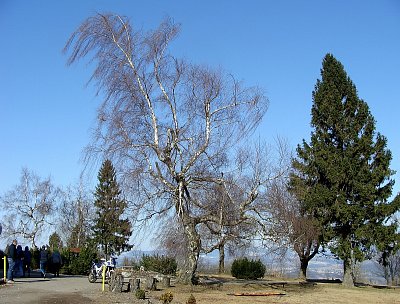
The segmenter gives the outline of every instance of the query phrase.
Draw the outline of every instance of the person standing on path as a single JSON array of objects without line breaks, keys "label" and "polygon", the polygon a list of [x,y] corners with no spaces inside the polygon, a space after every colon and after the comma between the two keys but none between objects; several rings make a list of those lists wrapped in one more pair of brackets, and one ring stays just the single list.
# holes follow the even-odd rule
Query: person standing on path
[{"label": "person standing on path", "polygon": [[17,245],[16,249],[17,253],[16,263],[14,269],[14,276],[18,277],[22,277],[23,275],[23,262],[24,256],[23,252],[22,247],[21,245]]},{"label": "person standing on path", "polygon": [[54,276],[60,277],[59,276],[59,272],[61,267],[62,261],[62,259],[59,251],[57,250],[59,249],[55,249],[52,255],[52,262],[54,270]]},{"label": "person standing on path", "polygon": [[7,273],[7,283],[13,283],[14,281],[14,270],[16,262],[17,256],[17,252],[16,248],[17,244],[17,240],[15,238],[10,245],[8,251],[8,256],[7,258],[9,266]]},{"label": "person standing on path", "polygon": [[46,249],[45,245],[43,245],[40,252],[40,269],[43,278],[46,278],[46,269],[48,258],[48,251]]},{"label": "person standing on path", "polygon": [[31,263],[32,254],[31,253],[28,246],[26,246],[24,251],[23,268],[23,276],[25,277],[26,272],[28,273],[28,277],[30,277]]}]

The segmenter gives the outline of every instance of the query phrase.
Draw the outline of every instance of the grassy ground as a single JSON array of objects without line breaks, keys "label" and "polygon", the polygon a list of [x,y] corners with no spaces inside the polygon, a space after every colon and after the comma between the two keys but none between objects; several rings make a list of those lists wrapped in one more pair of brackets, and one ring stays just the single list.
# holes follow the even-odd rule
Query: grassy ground
[{"label": "grassy ground", "polygon": [[[178,285],[170,288],[150,293],[151,296],[157,298],[167,291],[171,291],[174,295],[174,299],[172,303],[178,303],[185,304],[190,295],[193,294],[197,303],[228,304],[263,303],[353,303],[380,303],[385,304],[400,303],[400,289],[381,289],[370,287],[363,287],[345,288],[341,284],[329,283],[320,283],[313,285],[301,285],[294,281],[284,286],[280,285],[272,287],[267,284],[269,280],[249,284],[248,283],[227,282],[220,286],[215,285],[211,286],[198,286],[194,287]],[[235,296],[236,293],[258,294],[256,293],[273,294],[282,293],[285,295],[253,296]]]},{"label": "grassy ground", "polygon": [[[101,281],[90,284],[85,276],[62,276],[58,278],[51,277],[44,279],[43,280],[38,273],[30,278],[18,278],[15,283],[0,285],[0,303],[16,303],[67,304],[72,303],[89,304],[93,303],[100,304],[118,303],[122,304],[145,303],[159,304],[159,297],[168,291],[172,292],[174,298],[171,304],[185,304],[192,293],[196,300],[196,304],[239,304],[262,303],[284,303],[288,304],[297,303],[322,303],[326,304],[337,303],[342,304],[349,303],[360,303],[364,304],[373,303],[392,304],[396,303],[400,304],[400,288],[392,289],[381,289],[370,287],[362,287],[346,288],[337,283],[299,284],[299,281],[291,281],[287,284],[270,284],[276,282],[277,278],[273,278],[256,281],[239,281],[227,276],[217,278],[223,281],[223,285],[196,286],[192,287],[178,284],[168,288],[163,288],[159,285],[160,290],[146,292],[146,301],[136,299],[134,293],[129,292],[115,293],[109,291],[101,292]],[[235,293],[282,293],[285,295],[255,296],[235,296]]]}]

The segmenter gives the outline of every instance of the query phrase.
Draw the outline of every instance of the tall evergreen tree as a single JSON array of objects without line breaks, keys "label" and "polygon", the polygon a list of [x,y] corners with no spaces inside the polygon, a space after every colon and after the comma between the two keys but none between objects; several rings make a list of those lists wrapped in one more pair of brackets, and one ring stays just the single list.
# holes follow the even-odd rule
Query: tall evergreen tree
[{"label": "tall evergreen tree", "polygon": [[385,240],[391,238],[395,232],[396,225],[388,219],[400,208],[399,194],[393,201],[389,201],[394,183],[391,177],[394,173],[389,167],[392,153],[386,148],[387,140],[383,135],[375,132],[375,121],[369,110],[368,104],[359,98],[355,86],[347,75],[342,64],[329,53],[324,58],[321,73],[322,79],[317,81],[313,95],[312,117],[311,124],[313,128],[310,144],[304,141],[297,149],[297,158],[293,162],[294,172],[291,177],[291,184],[303,204],[306,211],[311,213],[318,221],[322,228],[323,242],[328,245],[331,251],[344,262],[344,285],[354,285],[354,266],[357,261],[362,261],[371,246],[381,247]]},{"label": "tall evergreen tree", "polygon": [[107,255],[118,253],[124,250],[129,250],[132,246],[128,244],[129,238],[132,234],[131,229],[131,225],[128,219],[122,219],[123,214],[126,209],[127,205],[126,201],[121,198],[121,193],[116,178],[116,173],[113,165],[110,160],[105,160],[103,163],[98,175],[98,183],[95,194],[95,201],[96,213],[95,224],[93,227],[94,239],[98,245],[100,245],[106,256]]},{"label": "tall evergreen tree", "polygon": [[49,245],[51,250],[58,249],[59,249],[63,248],[63,243],[61,239],[61,238],[57,232],[55,232],[49,236]]}]

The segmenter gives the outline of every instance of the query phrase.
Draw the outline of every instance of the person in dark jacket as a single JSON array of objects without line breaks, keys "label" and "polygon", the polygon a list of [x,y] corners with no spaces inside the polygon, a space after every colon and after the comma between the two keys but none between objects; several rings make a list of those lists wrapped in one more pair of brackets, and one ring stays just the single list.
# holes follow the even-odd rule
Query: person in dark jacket
[{"label": "person in dark jacket", "polygon": [[48,260],[48,252],[45,245],[43,245],[40,252],[40,269],[43,278],[46,278],[46,268]]},{"label": "person in dark jacket", "polygon": [[51,257],[51,259],[53,266],[54,276],[60,277],[59,276],[59,272],[61,267],[62,261],[61,255],[57,248],[55,249]]},{"label": "person in dark jacket", "polygon": [[28,273],[28,277],[30,277],[31,263],[32,255],[30,251],[28,246],[26,246],[24,251],[23,268],[23,276],[25,277],[26,272]]},{"label": "person in dark jacket", "polygon": [[17,240],[15,238],[10,245],[9,248],[8,256],[7,258],[9,266],[7,273],[7,283],[13,283],[14,281],[14,270],[17,257],[17,252],[16,248],[17,244]]},{"label": "person in dark jacket", "polygon": [[16,263],[14,269],[14,276],[21,277],[23,274],[23,262],[24,256],[23,252],[22,247],[21,245],[17,245],[16,250],[17,250],[17,254]]}]

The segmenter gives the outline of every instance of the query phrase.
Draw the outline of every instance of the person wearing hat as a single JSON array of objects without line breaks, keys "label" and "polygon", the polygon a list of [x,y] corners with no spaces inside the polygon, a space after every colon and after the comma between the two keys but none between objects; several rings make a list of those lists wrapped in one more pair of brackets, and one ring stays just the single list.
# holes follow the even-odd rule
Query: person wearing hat
[{"label": "person wearing hat", "polygon": [[16,262],[17,256],[17,252],[16,248],[17,244],[17,240],[15,238],[10,245],[8,251],[8,256],[7,258],[9,266],[7,273],[7,283],[13,283],[14,281],[14,270]]}]

